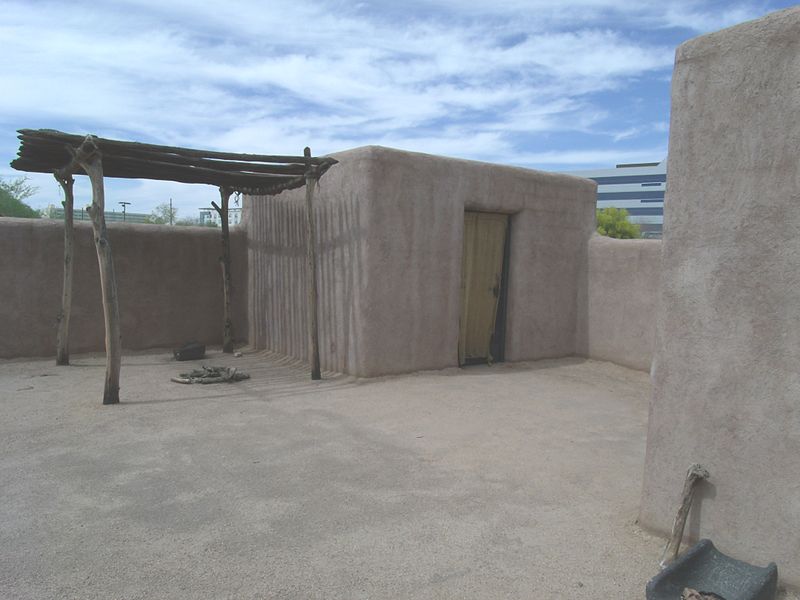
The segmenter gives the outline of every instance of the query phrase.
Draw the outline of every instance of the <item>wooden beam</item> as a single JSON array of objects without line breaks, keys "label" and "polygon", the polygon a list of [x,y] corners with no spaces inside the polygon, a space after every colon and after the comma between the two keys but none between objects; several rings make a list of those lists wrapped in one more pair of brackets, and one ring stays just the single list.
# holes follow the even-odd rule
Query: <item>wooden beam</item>
[{"label": "wooden beam", "polygon": [[[318,319],[318,304],[316,244],[316,230],[313,206],[313,196],[318,176],[313,165],[308,161],[305,177],[306,189],[305,197],[306,205],[307,271],[308,334],[309,338],[309,359],[311,366],[311,380],[317,380],[321,379],[319,348]],[[306,157],[310,158],[310,148],[306,147],[304,153]]]},{"label": "wooden beam", "polygon": [[[194,184],[207,184],[228,187],[236,191],[251,194],[275,194],[284,190],[302,187],[306,181],[304,175],[292,176],[272,176],[221,174],[212,174],[204,173],[199,170],[187,170],[161,169],[156,166],[147,169],[133,168],[121,164],[115,159],[111,158],[103,161],[110,164],[109,169],[104,171],[104,176],[114,178],[162,180]],[[64,163],[32,161],[26,158],[19,158],[12,161],[11,166],[18,170],[30,172],[50,173],[55,169],[63,166]],[[74,169],[66,165],[63,170],[76,174],[85,174],[81,167]]]},{"label": "wooden beam", "polygon": [[[238,160],[271,163],[294,163],[307,164],[306,157],[281,155],[266,155],[224,152],[205,150],[198,150],[186,148],[107,139],[95,137],[96,143],[100,151],[115,148],[125,148],[173,153],[184,156]],[[45,139],[60,142],[67,142],[76,147],[82,143],[83,138],[79,135],[69,134],[53,130],[41,130],[22,129],[18,131],[20,139]],[[320,164],[328,159],[315,157],[310,158],[311,164]]]},{"label": "wooden beam", "polygon": [[301,164],[290,163],[282,164],[266,164],[251,162],[202,158],[191,158],[175,154],[124,149],[120,152],[113,155],[117,158],[124,159],[136,159],[148,161],[157,161],[163,164],[170,164],[205,168],[220,172],[234,172],[239,174],[296,175],[302,175],[305,171],[305,166]]},{"label": "wooden beam", "polygon": [[[271,156],[214,152],[94,138],[96,148],[103,153],[103,177],[151,179],[213,185],[252,195],[275,195],[284,190],[305,186],[305,174],[310,165],[316,168],[317,180],[335,163],[336,159],[289,156]],[[21,144],[18,157],[11,164],[16,169],[32,172],[51,172],[58,170],[70,174],[85,174],[84,169],[73,159],[74,149],[84,142],[81,137],[50,130],[20,130]],[[262,164],[258,159],[291,161],[284,164]]]},{"label": "wooden beam", "polygon": [[[224,173],[258,175],[256,174],[277,175],[303,175],[305,171],[305,165],[296,163],[276,164],[266,164],[253,162],[213,159],[202,157],[196,157],[192,158],[170,153],[124,148],[118,149],[109,149],[104,154],[104,173],[109,171],[108,163],[109,159],[120,160],[128,159],[135,160],[145,163],[191,167],[200,167]],[[25,141],[21,159],[33,159],[40,162],[52,162],[64,165],[70,158],[67,149],[69,144],[62,142],[56,142],[35,139]]]},{"label": "wooden beam", "polygon": [[[156,164],[151,163],[145,167],[127,164],[124,159],[112,158],[104,158],[104,177],[130,179],[152,179],[162,181],[177,181],[183,183],[197,183],[228,187],[240,192],[269,194],[284,190],[303,186],[305,182],[305,175],[272,175],[238,174],[205,171],[188,167],[162,168]],[[54,169],[63,166],[64,163],[32,161],[26,158],[19,158],[11,162],[11,166],[17,170],[40,173],[51,173]],[[67,166],[63,170],[79,175],[85,174],[81,168],[72,169]],[[109,169],[105,168],[107,162]]]},{"label": "wooden beam", "polygon": [[70,174],[63,175],[56,172],[54,176],[64,191],[65,199],[62,204],[64,208],[64,253],[63,257],[64,265],[61,308],[57,317],[58,330],[56,344],[57,348],[56,365],[69,365],[69,330],[71,310],[73,271],[74,233],[73,217],[74,197],[73,189],[74,179]]},{"label": "wooden beam", "polygon": [[[186,183],[225,184],[237,185],[266,186],[285,182],[299,175],[232,172],[193,166],[167,163],[156,160],[104,155],[104,176],[109,177],[120,177],[148,179],[169,179]],[[64,165],[57,161],[21,159],[14,160],[15,166],[37,167],[41,169],[50,169]],[[82,169],[77,169],[72,172],[81,174]]]},{"label": "wooden beam", "polygon": [[223,353],[233,353],[234,349],[233,342],[233,329],[231,315],[231,261],[229,228],[228,213],[229,199],[233,191],[229,188],[219,187],[221,203],[220,207],[212,201],[212,205],[219,215],[221,220],[222,242],[222,254],[220,258],[223,282]]},{"label": "wooden beam", "polygon": [[102,157],[93,137],[88,135],[75,152],[74,159],[80,165],[90,178],[92,187],[92,204],[87,209],[91,219],[100,272],[100,278],[105,326],[106,371],[103,400],[103,405],[119,403],[119,388],[121,361],[121,335],[117,287],[113,259],[104,216],[104,191]]}]

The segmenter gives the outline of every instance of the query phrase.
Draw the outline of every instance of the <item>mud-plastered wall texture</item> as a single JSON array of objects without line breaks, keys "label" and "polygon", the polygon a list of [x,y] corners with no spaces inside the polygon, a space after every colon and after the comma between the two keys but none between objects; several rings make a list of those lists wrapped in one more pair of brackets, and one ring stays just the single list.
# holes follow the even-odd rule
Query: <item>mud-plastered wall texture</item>
[{"label": "mud-plastered wall texture", "polygon": [[[324,175],[314,198],[317,226],[320,344],[322,367],[363,377],[457,366],[464,211],[473,210],[511,214],[506,360],[524,360],[576,354],[579,286],[594,225],[595,183],[576,177],[368,146],[334,155],[340,162]],[[306,287],[304,189],[273,196],[246,198],[250,273],[250,339],[254,346],[306,359],[308,350]]]},{"label": "mud-plastered wall texture", "polygon": [[649,371],[653,353],[657,309],[661,277],[661,240],[628,239],[620,240],[596,235],[590,240],[586,268],[585,288],[580,297],[582,308],[578,325],[578,355],[608,361],[639,370]]},{"label": "mud-plastered wall texture", "polygon": [[[141,349],[178,346],[190,340],[221,345],[223,293],[219,258],[222,252],[220,229],[112,223],[107,227],[117,277],[123,349]],[[3,294],[0,310],[0,358],[55,356],[57,316],[60,311],[64,262],[63,223],[55,220],[1,218],[0,223],[0,278]],[[75,229],[73,298],[70,325],[70,351],[74,353],[104,351],[104,324],[97,259],[91,225],[87,222],[76,222]],[[234,337],[242,343],[247,340],[247,273],[244,230],[235,228],[231,235]]]},{"label": "mud-plastered wall texture", "polygon": [[709,469],[712,478],[700,488],[688,525],[693,537],[710,537],[724,553],[763,565],[774,559],[785,582],[800,585],[800,158],[800,11],[797,7],[687,42],[678,49],[673,81],[661,301],[657,332],[641,519],[643,524],[666,532],[671,527],[685,472],[690,463],[699,462]]}]

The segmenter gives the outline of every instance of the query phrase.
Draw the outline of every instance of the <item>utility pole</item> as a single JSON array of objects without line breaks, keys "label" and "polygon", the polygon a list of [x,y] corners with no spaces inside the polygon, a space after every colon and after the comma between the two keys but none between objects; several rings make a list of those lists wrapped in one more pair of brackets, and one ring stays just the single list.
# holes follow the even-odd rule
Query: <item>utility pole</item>
[{"label": "utility pole", "polygon": [[170,225],[173,225],[173,204],[171,196],[169,200],[170,204],[170,208],[169,215]]},{"label": "utility pole", "polygon": [[126,220],[126,207],[131,204],[131,202],[123,201],[119,201],[118,204],[122,205],[123,213],[123,222],[127,221]]},{"label": "utility pole", "polygon": [[212,201],[212,205],[219,215],[221,221],[222,243],[222,255],[220,259],[222,268],[223,284],[223,352],[228,353],[233,353],[233,336],[230,303],[231,305],[231,273],[230,242],[228,222],[228,202],[234,190],[224,187],[219,187],[221,201],[219,205]]}]

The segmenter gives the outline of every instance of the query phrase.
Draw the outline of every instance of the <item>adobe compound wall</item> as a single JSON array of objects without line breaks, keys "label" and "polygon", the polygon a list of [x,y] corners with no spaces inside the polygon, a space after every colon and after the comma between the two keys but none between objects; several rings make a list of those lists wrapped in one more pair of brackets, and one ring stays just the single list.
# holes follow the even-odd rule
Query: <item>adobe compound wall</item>
[{"label": "adobe compound wall", "polygon": [[653,352],[656,316],[661,276],[661,240],[620,240],[594,235],[589,242],[585,287],[580,297],[581,307],[578,328],[578,355],[608,361],[639,370],[649,371]]},{"label": "adobe compound wall", "polygon": [[640,522],[664,532],[670,529],[686,468],[695,461],[710,470],[711,481],[701,487],[690,521],[692,536],[710,537],[726,554],[763,565],[774,559],[785,582],[800,585],[800,263],[800,11],[797,7],[687,42],[678,49],[673,84],[663,260],[662,293],[653,370],[653,385]]},{"label": "adobe compound wall", "polygon": [[[364,279],[367,259],[365,237],[367,180],[361,172],[369,167],[369,160],[356,155],[342,165],[336,165],[323,177],[315,195],[317,232],[320,354],[323,368],[352,374],[363,357],[360,341],[364,323],[361,298],[369,282]],[[244,218],[248,232],[249,290],[249,342],[255,348],[266,349],[308,360],[305,211],[305,189],[263,197],[244,197]]]},{"label": "adobe compound wall", "polygon": [[[219,229],[113,223],[108,226],[118,283],[123,349],[136,349],[176,346],[193,339],[209,344],[222,344],[222,287],[219,260],[221,249]],[[0,306],[0,358],[55,356],[56,318],[60,308],[63,273],[63,222],[52,220],[0,218],[0,280],[4,294]],[[97,260],[90,223],[77,222],[75,226],[75,255],[72,315],[70,329],[70,349],[72,353],[104,350],[104,327]],[[245,235],[242,229],[232,229],[233,313],[236,338],[246,339],[246,283],[247,261]]]},{"label": "adobe compound wall", "polygon": [[[573,355],[577,347],[578,299],[589,240],[594,230],[595,183],[571,176],[407,152],[372,146],[334,155],[340,162],[324,176],[314,202],[318,227],[320,308],[320,349],[323,368],[368,376],[456,366],[459,325],[463,219],[465,209],[512,214],[506,345],[506,360],[514,361]],[[305,272],[304,190],[299,190],[275,196],[247,198],[250,275],[250,340],[252,345],[307,359]]]}]

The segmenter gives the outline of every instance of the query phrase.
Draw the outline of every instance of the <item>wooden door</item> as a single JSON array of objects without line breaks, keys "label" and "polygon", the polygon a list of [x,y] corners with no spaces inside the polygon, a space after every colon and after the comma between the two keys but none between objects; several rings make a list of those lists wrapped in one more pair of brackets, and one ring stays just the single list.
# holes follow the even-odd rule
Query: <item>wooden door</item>
[{"label": "wooden door", "polygon": [[502,281],[505,243],[508,226],[508,215],[477,212],[465,212],[462,267],[461,308],[459,346],[459,361],[461,365],[480,362],[493,362],[490,349],[495,327]]}]

